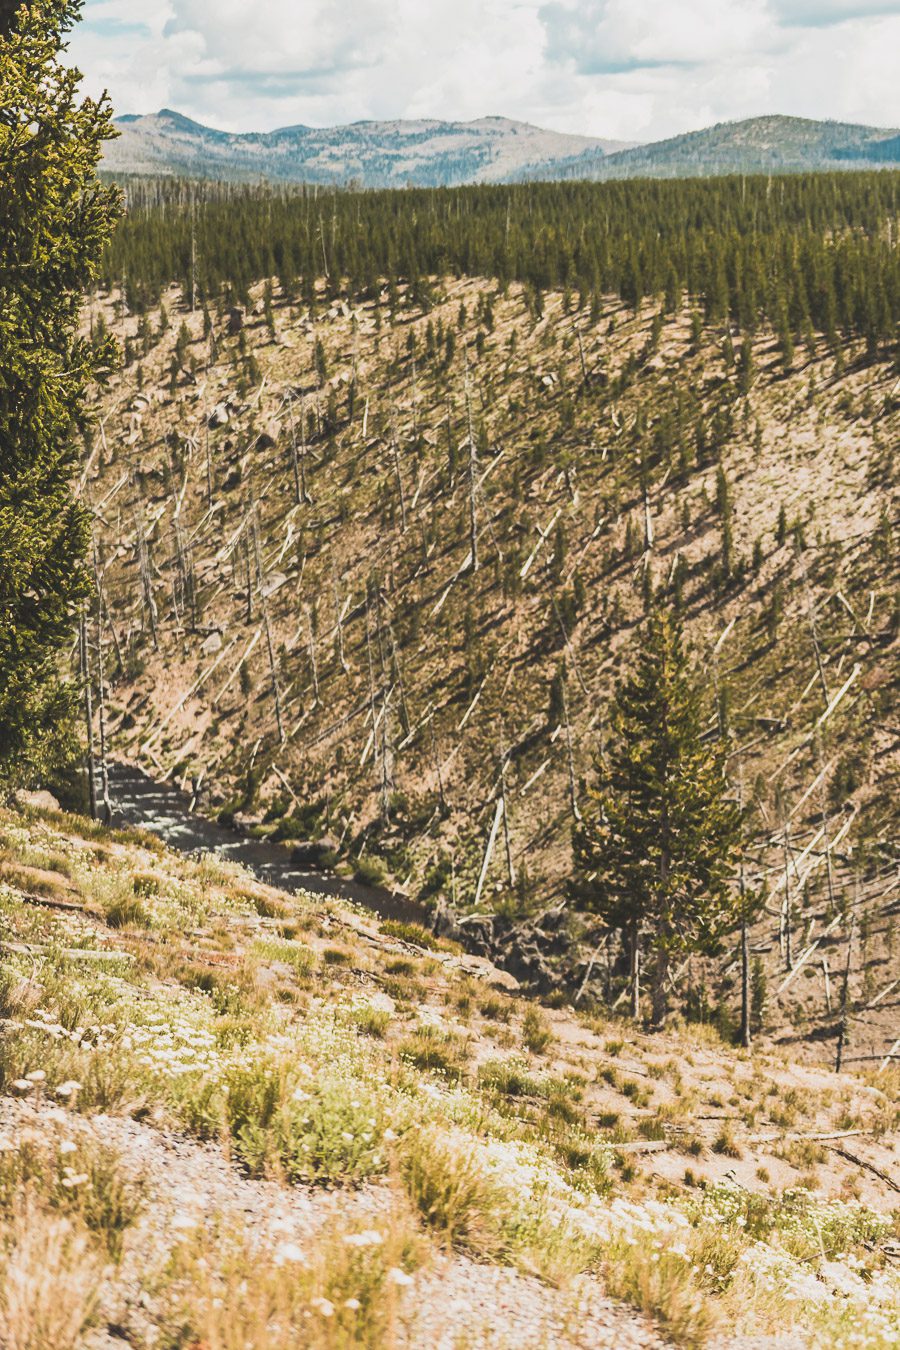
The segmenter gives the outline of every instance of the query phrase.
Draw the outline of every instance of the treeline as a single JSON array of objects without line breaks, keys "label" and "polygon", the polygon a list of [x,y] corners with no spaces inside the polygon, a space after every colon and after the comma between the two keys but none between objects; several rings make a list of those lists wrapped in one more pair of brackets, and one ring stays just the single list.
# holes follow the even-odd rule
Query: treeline
[{"label": "treeline", "polygon": [[525,283],[539,299],[546,289],[576,290],[582,299],[613,293],[634,307],[653,297],[674,312],[690,297],[710,324],[730,321],[747,333],[766,323],[786,333],[865,338],[872,351],[894,341],[900,316],[900,256],[896,244],[900,212],[900,172],[864,172],[783,177],[737,177],[706,180],[531,184],[374,192],[234,186],[133,180],[126,184],[127,215],[104,260],[106,285],[124,283],[129,307],[136,312],[156,304],[163,288],[175,281],[204,302],[229,292],[241,300],[255,281],[277,276],[284,291],[315,306],[315,280],[328,279],[333,292],[374,293],[383,279],[411,282],[416,300],[427,301],[428,277],[441,274],[475,275]]}]

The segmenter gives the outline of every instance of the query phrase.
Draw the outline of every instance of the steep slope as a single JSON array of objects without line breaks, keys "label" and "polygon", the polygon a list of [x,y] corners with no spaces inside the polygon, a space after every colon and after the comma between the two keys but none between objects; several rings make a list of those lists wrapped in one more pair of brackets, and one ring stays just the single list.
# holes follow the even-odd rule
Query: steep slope
[{"label": "steep slope", "polygon": [[591,160],[590,151],[572,168],[571,176],[604,179],[628,177],[686,177],[733,173],[804,172],[860,167],[867,162],[895,166],[900,160],[897,131],[866,126],[772,115],[723,124]]},{"label": "steep slope", "polygon": [[106,171],[126,175],[175,175],[205,179],[324,183],[357,182],[365,187],[440,186],[479,182],[502,182],[525,173],[556,178],[589,151],[593,157],[623,148],[623,143],[551,132],[500,117],[489,117],[466,123],[425,120],[358,123],[340,128],[290,127],[263,134],[230,134],[207,128],[169,109],[151,116],[119,118],[120,138],[108,145],[104,165]]},{"label": "steep slope", "polygon": [[0,810],[0,903],[6,934],[0,1074],[0,1332],[5,1343],[51,1350],[165,1345],[208,1350],[309,1350],[540,1346],[629,1350],[781,1343],[877,1349],[891,1345],[900,1298],[895,1207],[898,1149],[896,1075],[834,1077],[771,1054],[733,1054],[704,1028],[649,1038],[606,1018],[542,1009],[517,997],[509,978],[410,927],[398,930],[345,907],[277,893],[216,858],[178,859],[150,838],[95,826],[29,802]]},{"label": "steep slope", "polygon": [[[687,311],[663,320],[610,301],[598,317],[553,294],[539,317],[528,295],[472,280],[437,282],[428,312],[399,293],[393,325],[373,303],[338,302],[313,321],[305,309],[278,303],[267,326],[262,298],[236,335],[215,320],[215,355],[208,368],[200,313],[153,322],[119,318],[136,362],[110,381],[85,479],[97,522],[111,692],[106,729],[111,751],[198,791],[202,809],[234,813],[279,839],[323,839],[322,850],[364,876],[390,875],[412,892],[469,904],[535,907],[562,899],[571,866],[571,827],[599,749],[613,681],[628,666],[649,592],[680,609],[707,679],[711,736],[720,710],[733,737],[735,782],[756,805],[756,865],[746,881],[770,889],[753,945],[770,983],[769,1025],[784,1039],[831,1055],[854,898],[867,937],[852,944],[853,1055],[883,1055],[896,1034],[895,853],[897,623],[891,538],[898,417],[896,373],[849,342],[836,358],[812,338],[786,373],[771,336],[757,335],[745,394],[728,350],[693,336]],[[691,997],[734,1007],[735,965],[727,956]],[[622,973],[609,949],[596,980],[617,991]],[[785,969],[810,942],[815,959],[788,977]],[[473,485],[479,568],[472,568]]]}]

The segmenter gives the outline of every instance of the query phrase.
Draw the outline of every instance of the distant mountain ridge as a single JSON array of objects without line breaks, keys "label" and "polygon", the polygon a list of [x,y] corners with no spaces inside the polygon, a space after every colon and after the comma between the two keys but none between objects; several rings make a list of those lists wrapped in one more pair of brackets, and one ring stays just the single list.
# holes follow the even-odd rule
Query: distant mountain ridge
[{"label": "distant mountain ridge", "polygon": [[653,177],[673,177],[760,172],[795,172],[900,165],[900,136],[895,129],[774,115],[769,115],[736,122],[728,122],[651,144],[633,147],[592,162],[587,154],[575,170],[578,175],[592,178]]},{"label": "distant mountain ridge", "polygon": [[429,120],[366,121],[335,128],[287,127],[267,133],[229,133],[206,127],[170,109],[152,115],[119,117],[120,138],[108,146],[104,168],[117,175],[160,175],[236,181],[259,180],[329,184],[355,183],[365,187],[452,186],[467,183],[497,183],[536,179],[608,179],[634,177],[680,177],[747,172],[795,172],[900,166],[900,132],[896,129],[773,115],[727,123],[646,145],[564,134],[495,116],[464,123]]},{"label": "distant mountain ridge", "polygon": [[420,120],[357,123],[335,128],[286,127],[267,133],[232,134],[209,128],[167,108],[154,115],[118,118],[119,138],[108,147],[104,168],[116,174],[169,175],[243,181],[263,178],[285,182],[332,183],[356,182],[366,187],[445,186],[476,182],[497,183],[532,175],[562,178],[586,157],[593,165],[609,153],[631,147],[632,143],[564,134],[499,117],[487,117],[469,123]]}]

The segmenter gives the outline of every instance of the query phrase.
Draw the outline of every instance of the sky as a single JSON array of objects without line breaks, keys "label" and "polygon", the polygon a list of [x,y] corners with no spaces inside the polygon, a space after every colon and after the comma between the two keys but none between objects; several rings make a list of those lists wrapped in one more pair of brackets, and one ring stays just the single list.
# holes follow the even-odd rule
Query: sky
[{"label": "sky", "polygon": [[465,120],[499,114],[560,131],[625,140],[651,141],[728,120],[771,112],[900,127],[900,0],[86,0],[82,22],[72,38],[71,53],[92,95],[108,88],[118,113],[146,113],[167,107],[226,131],[268,130],[289,125],[331,126],[359,120],[430,117]]}]

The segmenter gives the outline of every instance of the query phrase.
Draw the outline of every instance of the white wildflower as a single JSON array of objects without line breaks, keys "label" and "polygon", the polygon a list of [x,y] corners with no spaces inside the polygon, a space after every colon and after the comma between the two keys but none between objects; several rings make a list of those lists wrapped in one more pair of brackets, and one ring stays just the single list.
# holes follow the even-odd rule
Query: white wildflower
[{"label": "white wildflower", "polygon": [[274,1259],[276,1265],[283,1265],[287,1263],[303,1264],[306,1259],[305,1254],[298,1244],[289,1241],[280,1243],[276,1250]]},{"label": "white wildflower", "polygon": [[384,1240],[383,1235],[376,1230],[367,1230],[360,1233],[345,1235],[343,1240],[346,1245],[360,1248],[381,1245]]}]

